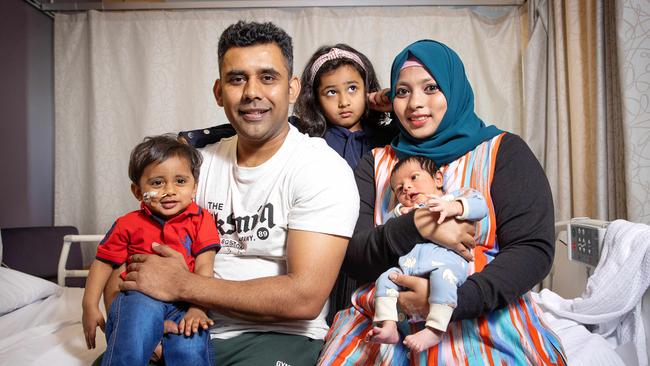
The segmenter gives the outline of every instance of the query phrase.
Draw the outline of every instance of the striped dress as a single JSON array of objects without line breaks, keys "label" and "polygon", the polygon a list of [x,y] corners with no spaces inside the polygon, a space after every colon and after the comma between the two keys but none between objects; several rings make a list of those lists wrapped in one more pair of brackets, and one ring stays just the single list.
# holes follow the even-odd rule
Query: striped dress
[{"label": "striped dress", "polygon": [[[326,338],[318,365],[530,365],[566,365],[559,339],[544,325],[540,316],[541,312],[527,294],[508,306],[477,318],[451,322],[441,342],[426,352],[412,353],[401,343],[405,334],[413,334],[422,328],[423,323],[398,322],[401,340],[395,345],[364,342],[365,335],[371,329],[374,312],[374,283],[358,289],[353,295],[351,307],[338,313]],[[474,251],[475,260],[468,266],[469,273],[481,271],[500,250],[496,241],[495,214],[490,192],[498,148],[504,133],[484,142],[471,151],[443,168],[444,181],[443,190],[448,192],[468,187],[476,189],[483,194],[489,209],[489,214],[477,223],[475,239],[478,244]],[[390,173],[397,160],[393,150],[388,147],[373,149],[375,168],[374,174],[376,192],[374,217],[375,225],[384,223],[383,218],[395,204],[390,187]]]}]

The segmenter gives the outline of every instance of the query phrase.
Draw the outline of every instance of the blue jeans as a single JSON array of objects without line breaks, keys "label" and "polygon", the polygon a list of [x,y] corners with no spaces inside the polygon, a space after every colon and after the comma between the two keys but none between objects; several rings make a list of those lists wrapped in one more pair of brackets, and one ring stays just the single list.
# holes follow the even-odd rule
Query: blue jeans
[{"label": "blue jeans", "polygon": [[147,364],[157,344],[162,340],[164,361],[166,366],[181,365],[212,365],[212,357],[209,347],[209,332],[201,329],[190,337],[174,334],[163,335],[163,328],[164,320],[171,320],[177,323],[182,319],[187,309],[187,305],[182,303],[169,303],[156,300],[137,291],[120,292],[115,298],[110,308],[106,325],[107,348],[102,361],[102,365],[124,365],[131,366]]}]

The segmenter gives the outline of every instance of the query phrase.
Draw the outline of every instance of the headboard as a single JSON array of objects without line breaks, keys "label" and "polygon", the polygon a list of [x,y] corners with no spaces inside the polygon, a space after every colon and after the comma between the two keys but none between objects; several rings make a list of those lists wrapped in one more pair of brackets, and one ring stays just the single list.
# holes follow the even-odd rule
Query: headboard
[{"label": "headboard", "polygon": [[[43,226],[41,227],[28,227],[6,228],[0,229],[0,235],[3,246],[3,253],[2,262],[10,268],[56,282],[58,272],[58,262],[61,251],[64,235],[78,234],[77,228],[72,226]],[[82,268],[82,258],[81,251],[78,245],[73,245],[69,255],[68,263],[76,268]],[[66,285],[79,286],[79,283],[70,283]]]}]

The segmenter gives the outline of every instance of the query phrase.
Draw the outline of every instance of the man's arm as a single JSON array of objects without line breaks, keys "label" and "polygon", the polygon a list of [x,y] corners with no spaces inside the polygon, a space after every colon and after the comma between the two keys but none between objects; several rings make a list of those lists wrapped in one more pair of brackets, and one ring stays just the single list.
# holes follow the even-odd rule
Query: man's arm
[{"label": "man's arm", "polygon": [[333,286],[346,250],[348,238],[314,232],[295,230],[289,230],[287,240],[287,274],[244,281],[234,281],[204,277],[188,272],[180,254],[162,245],[152,247],[162,256],[138,254],[133,256],[125,282],[120,286],[124,290],[137,290],[162,301],[185,301],[235,317],[251,321],[266,322],[275,322],[287,320],[314,319],[319,315]]}]

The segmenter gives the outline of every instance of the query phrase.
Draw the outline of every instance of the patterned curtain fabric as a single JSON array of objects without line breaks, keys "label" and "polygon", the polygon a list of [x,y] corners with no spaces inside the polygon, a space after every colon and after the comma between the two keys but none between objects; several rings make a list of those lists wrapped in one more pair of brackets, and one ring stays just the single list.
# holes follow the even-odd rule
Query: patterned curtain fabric
[{"label": "patterned curtain fabric", "polygon": [[632,221],[650,224],[650,70],[650,59],[647,52],[650,47],[650,33],[646,26],[650,20],[650,3],[630,0],[622,0],[609,5],[607,9],[612,13],[615,6],[616,26],[617,60],[622,105],[620,111],[622,115],[622,126],[624,146],[625,179],[627,194],[627,207],[628,219]]},{"label": "patterned curtain fabric", "polygon": [[[347,43],[366,54],[373,63],[383,86],[387,86],[392,58],[405,46],[418,39],[429,38],[440,40],[456,50],[464,61],[475,94],[476,112],[485,122],[515,133],[521,133],[523,110],[521,58],[522,50],[520,13],[518,8],[396,7],[372,8],[313,8],[234,10],[102,12],[93,11],[74,14],[57,14],[55,20],[55,222],[75,225],[84,233],[104,233],[118,216],[139,207],[130,193],[127,166],[130,151],[144,136],[207,127],[227,122],[212,95],[212,85],[218,76],[217,49],[218,37],[225,27],[241,19],[273,22],[284,28],[294,39],[294,74],[299,76],[310,55],[322,44]],[[86,259],[92,258],[94,253],[86,253]]]}]

